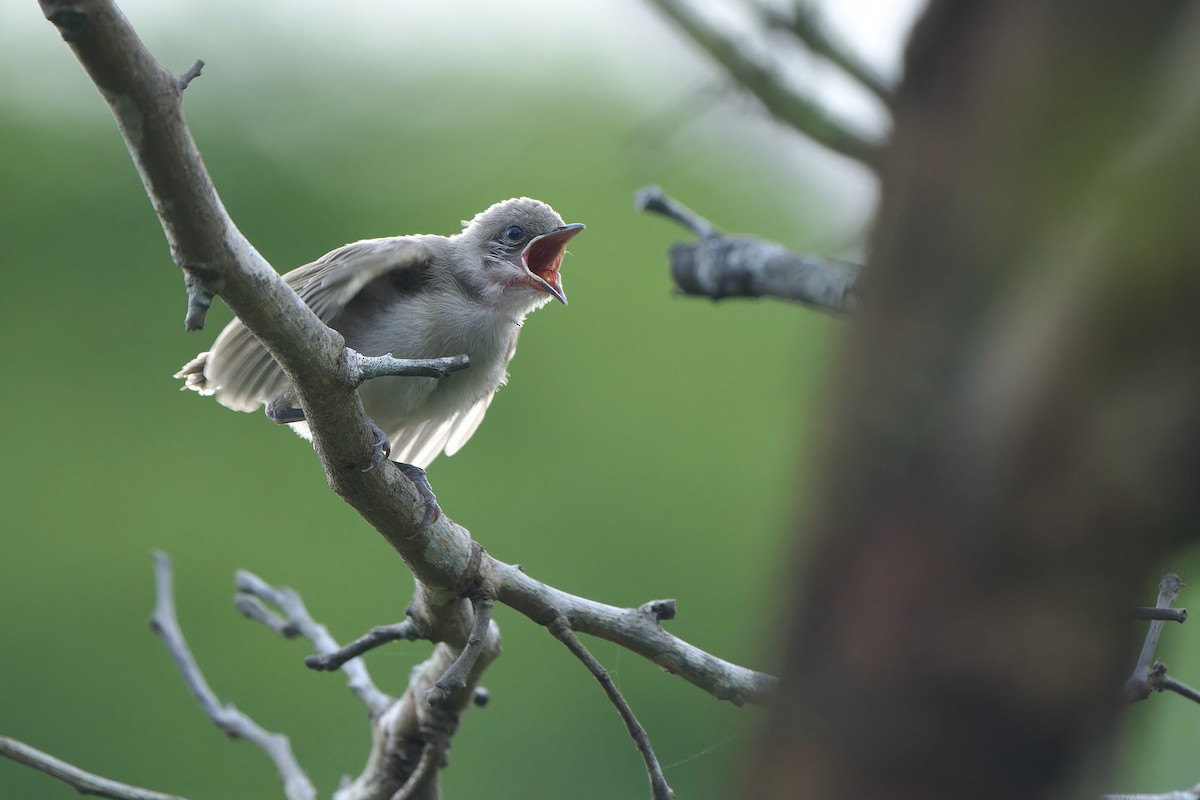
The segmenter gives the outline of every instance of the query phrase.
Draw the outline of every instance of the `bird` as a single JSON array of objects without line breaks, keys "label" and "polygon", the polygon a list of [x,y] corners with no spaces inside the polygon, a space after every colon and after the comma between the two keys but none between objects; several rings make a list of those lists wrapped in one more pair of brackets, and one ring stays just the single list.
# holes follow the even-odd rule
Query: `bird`
[{"label": "bird", "polygon": [[[282,276],[323,322],[343,335],[346,346],[366,356],[390,354],[398,358],[426,358],[467,354],[470,367],[441,378],[388,376],[367,381],[358,388],[363,405],[380,438],[368,470],[384,457],[392,457],[418,485],[427,501],[433,501],[423,470],[442,452],[453,456],[477,430],[498,388],[504,384],[525,316],[553,300],[567,304],[559,271],[569,242],[586,227],[581,223],[567,224],[548,204],[525,196],[498,202],[463,223],[462,232],[449,236],[425,234],[366,239],[345,245]],[[264,406],[268,417],[307,438],[312,438],[289,379],[249,330],[236,319],[221,331],[210,350],[199,354],[175,374],[188,389],[214,398],[228,408],[248,412]]]}]

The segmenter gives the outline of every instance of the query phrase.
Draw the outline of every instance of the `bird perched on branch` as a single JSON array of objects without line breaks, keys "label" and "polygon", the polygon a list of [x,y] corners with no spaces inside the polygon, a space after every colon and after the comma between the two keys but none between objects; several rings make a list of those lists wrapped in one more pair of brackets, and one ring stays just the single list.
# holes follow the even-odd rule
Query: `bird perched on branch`
[{"label": "bird perched on branch", "polygon": [[[439,379],[423,377],[380,377],[362,384],[358,393],[381,438],[372,465],[389,453],[403,464],[423,469],[441,452],[451,455],[461,448],[479,426],[496,390],[504,383],[524,316],[555,298],[566,305],[559,269],[568,243],[585,226],[566,223],[549,205],[527,197],[499,202],[477,215],[456,236],[416,235],[364,240],[347,245],[284,275],[285,280],[327,325],[342,333],[347,346],[364,355],[391,354],[399,358],[431,358],[466,353],[470,367]],[[196,357],[176,374],[190,388],[238,411],[252,411],[265,404],[268,417],[309,439],[309,430],[288,378],[250,332],[236,319],[221,332],[211,350]]]}]

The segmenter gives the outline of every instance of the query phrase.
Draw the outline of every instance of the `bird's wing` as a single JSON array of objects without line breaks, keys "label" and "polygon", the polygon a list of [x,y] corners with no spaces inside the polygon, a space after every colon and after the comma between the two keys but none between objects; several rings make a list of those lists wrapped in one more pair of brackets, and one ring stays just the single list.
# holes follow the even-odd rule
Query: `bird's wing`
[{"label": "bird's wing", "polygon": [[[313,310],[322,321],[329,324],[353,297],[372,281],[389,273],[416,275],[433,256],[428,236],[406,236],[361,241],[343,246],[312,263],[298,268],[284,275],[284,279]],[[288,388],[288,380],[269,353],[240,321],[234,320],[221,333],[206,357],[202,355],[185,367],[181,375],[188,373],[188,386],[206,394],[216,393],[221,404],[240,411],[251,411],[281,395]]]},{"label": "bird's wing", "polygon": [[471,406],[445,418],[428,420],[420,423],[406,425],[388,432],[392,445],[390,459],[425,468],[444,450],[448,456],[458,451],[480,424],[492,397],[490,394],[479,399]]},{"label": "bird's wing", "polygon": [[[388,433],[392,446],[391,459],[425,468],[443,450],[447,456],[452,456],[464,446],[481,424],[496,392],[492,391],[479,398],[470,406],[446,418],[430,420],[420,424],[401,427]],[[505,367],[515,354],[517,338],[515,335],[509,345],[505,360]]]}]

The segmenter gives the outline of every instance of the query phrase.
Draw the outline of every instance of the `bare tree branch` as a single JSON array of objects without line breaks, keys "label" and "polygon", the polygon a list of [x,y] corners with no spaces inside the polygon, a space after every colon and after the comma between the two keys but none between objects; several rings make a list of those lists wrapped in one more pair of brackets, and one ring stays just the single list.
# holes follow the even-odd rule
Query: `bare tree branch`
[{"label": "bare tree branch", "polygon": [[[615,607],[566,593],[531,578],[522,569],[485,556],[484,573],[495,588],[497,600],[546,627],[564,620],[570,629],[613,642],[650,660],[670,673],[675,674],[718,698],[737,704],[766,704],[777,684],[774,677],[724,661],[666,632],[659,624],[659,620],[673,617],[673,601],[656,601],[636,609]],[[658,616],[668,608],[671,616]]]},{"label": "bare tree branch", "polygon": [[635,192],[635,207],[673,219],[702,238],[698,244],[678,243],[672,247],[669,257],[673,280],[682,292],[718,300],[730,297],[753,297],[768,296],[799,302],[814,308],[840,314],[850,313],[858,306],[862,267],[850,262],[794,253],[780,244],[748,237],[733,237],[723,234],[710,222],[668,196],[659,187],[651,186]]},{"label": "bare tree branch", "polygon": [[858,161],[876,171],[880,169],[882,145],[855,132],[815,101],[801,96],[785,85],[773,69],[750,55],[749,51],[735,43],[703,19],[684,0],[648,0],[651,4],[678,26],[691,40],[722,66],[730,77],[755,96],[774,117],[829,149]]},{"label": "bare tree branch", "polygon": [[0,755],[44,773],[67,784],[81,794],[120,800],[185,800],[179,796],[157,792],[122,783],[90,773],[19,741],[8,737],[0,737]]},{"label": "bare tree branch", "polygon": [[474,621],[470,635],[465,646],[455,661],[435,683],[434,687],[427,695],[426,700],[432,704],[440,704],[454,693],[463,689],[467,686],[469,676],[476,664],[486,641],[489,628],[491,623],[494,601],[491,597],[485,595],[471,599],[474,616]]},{"label": "bare tree branch", "polygon": [[181,93],[187,88],[194,79],[200,76],[205,65],[203,60],[198,59],[190,68],[177,79],[177,87]]},{"label": "bare tree branch", "polygon": [[[235,578],[236,605],[243,614],[262,623],[288,639],[300,634],[312,643],[318,655],[338,652],[339,645],[326,628],[311,617],[298,593],[285,587],[274,587],[249,571],[239,570]],[[367,708],[372,718],[377,717],[396,700],[377,688],[370,677],[365,664],[360,659],[340,665],[352,692]],[[259,601],[273,604],[285,613],[283,619],[263,606]]]},{"label": "bare tree branch", "polygon": [[368,633],[333,652],[310,656],[305,659],[305,665],[312,669],[322,671],[331,671],[341,668],[343,664],[391,641],[403,640],[412,641],[427,638],[411,620],[407,619],[394,624],[373,627]]},{"label": "bare tree branch", "polygon": [[620,715],[645,762],[654,800],[672,800],[675,796],[666,780],[646,732],[606,669],[577,638],[565,620],[560,618],[548,625],[549,631],[573,653],[587,668],[600,684]]},{"label": "bare tree branch", "polygon": [[822,22],[816,7],[805,0],[798,0],[789,13],[771,5],[762,5],[758,8],[769,26],[790,32],[812,52],[826,59],[837,66],[850,77],[886,104],[891,102],[893,95],[892,87],[871,67],[845,43],[835,39]]},{"label": "bare tree branch", "polygon": [[442,378],[452,373],[469,367],[469,358],[465,355],[450,356],[438,358],[420,359],[397,358],[389,354],[378,356],[365,356],[349,349],[348,356],[352,372],[360,383],[379,377],[390,376],[412,376]]},{"label": "bare tree branch", "polygon": [[283,782],[285,794],[290,800],[313,800],[316,796],[315,788],[296,760],[287,737],[282,734],[268,732],[249,717],[230,704],[222,704],[207,683],[187,644],[178,623],[174,605],[172,567],[166,554],[157,551],[154,555],[156,584],[156,606],[150,622],[152,630],[161,637],[189,689],[207,716],[228,736],[246,740],[264,751],[274,762]]}]

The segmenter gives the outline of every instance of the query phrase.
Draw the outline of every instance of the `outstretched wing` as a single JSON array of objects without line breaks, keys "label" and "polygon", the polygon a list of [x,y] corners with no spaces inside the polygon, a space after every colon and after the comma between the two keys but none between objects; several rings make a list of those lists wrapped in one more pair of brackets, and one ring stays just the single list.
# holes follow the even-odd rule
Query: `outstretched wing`
[{"label": "outstretched wing", "polygon": [[[373,281],[389,273],[416,275],[433,257],[432,236],[406,236],[365,240],[346,245],[284,275],[284,279],[326,324],[330,324],[347,303]],[[183,368],[177,377],[187,378],[187,387],[208,395],[214,394],[223,405],[239,411],[252,411],[281,395],[287,389],[288,380],[269,353],[238,320],[234,320],[220,334],[209,352],[199,356]]]}]

